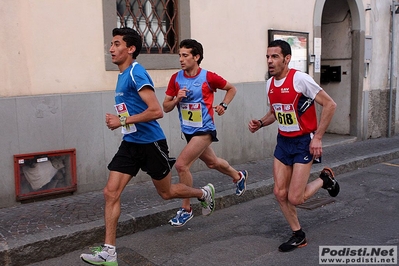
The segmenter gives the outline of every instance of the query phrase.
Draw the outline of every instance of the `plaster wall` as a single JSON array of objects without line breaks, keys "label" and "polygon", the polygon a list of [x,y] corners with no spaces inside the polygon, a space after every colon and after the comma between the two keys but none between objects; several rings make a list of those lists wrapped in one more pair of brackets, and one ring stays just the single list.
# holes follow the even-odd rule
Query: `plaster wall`
[{"label": "plaster wall", "polygon": [[[105,71],[104,51],[109,49],[104,46],[102,1],[96,0],[81,1],[77,0],[62,1],[44,0],[5,0],[0,2],[0,7],[2,27],[0,31],[0,56],[2,62],[9,62],[0,66],[0,97],[26,96],[43,94],[76,93],[113,90],[116,79],[115,71]],[[267,30],[271,28],[284,30],[303,31],[312,31],[312,7],[313,1],[307,1],[306,7],[299,1],[285,1],[290,2],[285,11],[290,18],[290,24],[285,23],[286,19],[275,12],[265,16],[266,10],[278,10],[282,3],[256,0],[244,5],[228,4],[224,1],[198,0],[190,0],[190,21],[181,21],[191,25],[191,38],[195,38],[204,45],[205,55],[203,67],[218,73],[233,83],[263,81],[266,71],[265,56],[267,41]],[[165,87],[171,75],[176,69],[169,70],[149,70],[156,87]],[[301,16],[288,15],[295,14],[301,9]]]}]

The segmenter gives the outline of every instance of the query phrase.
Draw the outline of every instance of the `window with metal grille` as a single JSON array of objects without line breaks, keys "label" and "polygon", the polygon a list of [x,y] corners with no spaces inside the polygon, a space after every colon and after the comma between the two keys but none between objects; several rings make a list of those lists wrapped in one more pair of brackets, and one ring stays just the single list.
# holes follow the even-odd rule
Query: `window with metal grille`
[{"label": "window with metal grille", "polygon": [[143,49],[140,53],[137,60],[141,64],[147,69],[161,70],[166,69],[180,69],[180,64],[177,55],[179,42],[184,39],[191,38],[190,13],[190,0],[102,0],[103,16],[104,51],[105,65],[105,69],[109,71],[118,71],[118,67],[112,63],[111,57],[109,53],[109,48],[112,41],[112,30],[117,27],[132,27],[138,31],[143,37]]},{"label": "window with metal grille", "polygon": [[177,22],[177,0],[116,0],[117,18],[117,27],[127,27],[135,29],[143,38],[143,46],[141,54],[154,54],[177,53],[178,37],[176,30]]}]

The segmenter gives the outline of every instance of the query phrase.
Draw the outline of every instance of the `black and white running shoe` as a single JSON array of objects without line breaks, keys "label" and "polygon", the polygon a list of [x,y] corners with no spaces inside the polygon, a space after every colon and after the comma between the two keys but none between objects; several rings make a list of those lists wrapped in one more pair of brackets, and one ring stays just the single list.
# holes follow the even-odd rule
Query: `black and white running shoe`
[{"label": "black and white running shoe", "polygon": [[301,235],[294,232],[293,231],[292,237],[286,242],[280,245],[278,249],[279,249],[280,252],[288,252],[294,250],[294,249],[303,247],[307,245],[306,236],[304,232],[302,231]]},{"label": "black and white running shoe", "polygon": [[333,171],[329,168],[325,167],[321,172],[319,177],[323,180],[323,184],[322,188],[326,189],[330,195],[330,196],[335,197],[339,194],[340,188],[340,187],[338,183],[334,177],[334,175]]}]

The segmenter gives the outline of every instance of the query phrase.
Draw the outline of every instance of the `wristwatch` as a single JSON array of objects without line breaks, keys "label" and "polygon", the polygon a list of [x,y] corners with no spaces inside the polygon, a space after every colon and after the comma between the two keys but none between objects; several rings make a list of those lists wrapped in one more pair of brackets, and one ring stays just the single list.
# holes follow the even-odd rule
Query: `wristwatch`
[{"label": "wristwatch", "polygon": [[220,104],[218,104],[224,108],[224,110],[227,110],[228,105],[226,103],[222,102]]},{"label": "wristwatch", "polygon": [[119,116],[119,119],[122,126],[126,126],[126,122],[127,118],[126,116]]}]

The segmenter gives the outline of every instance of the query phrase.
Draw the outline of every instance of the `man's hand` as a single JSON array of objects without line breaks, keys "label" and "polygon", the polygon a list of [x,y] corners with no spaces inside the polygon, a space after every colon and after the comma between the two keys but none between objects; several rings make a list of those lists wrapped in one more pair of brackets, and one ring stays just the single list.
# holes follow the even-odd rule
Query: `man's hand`
[{"label": "man's hand", "polygon": [[112,130],[114,130],[120,127],[121,125],[121,123],[118,116],[116,115],[107,113],[105,117],[105,121],[108,128]]},{"label": "man's hand", "polygon": [[177,95],[176,98],[177,102],[180,102],[182,99],[187,97],[187,92],[190,91],[186,88],[181,89],[179,90]]},{"label": "man's hand", "polygon": [[254,119],[250,121],[248,125],[248,128],[251,133],[253,133],[260,129],[261,125],[259,120],[256,120]]},{"label": "man's hand", "polygon": [[220,116],[224,114],[225,112],[225,110],[223,106],[219,105],[212,107],[214,108],[216,113]]},{"label": "man's hand", "polygon": [[313,158],[320,158],[322,155],[322,143],[321,139],[314,137],[311,141],[309,146],[310,152],[313,156]]}]

